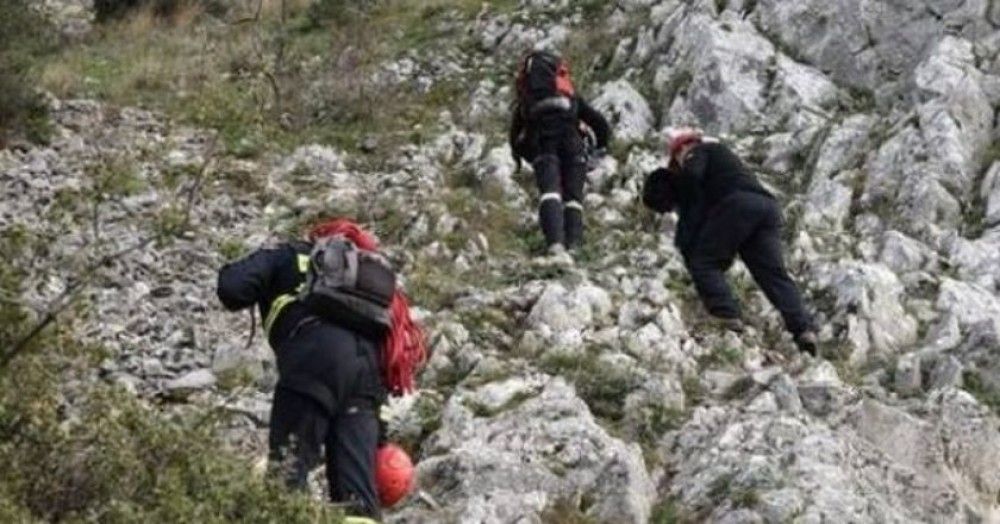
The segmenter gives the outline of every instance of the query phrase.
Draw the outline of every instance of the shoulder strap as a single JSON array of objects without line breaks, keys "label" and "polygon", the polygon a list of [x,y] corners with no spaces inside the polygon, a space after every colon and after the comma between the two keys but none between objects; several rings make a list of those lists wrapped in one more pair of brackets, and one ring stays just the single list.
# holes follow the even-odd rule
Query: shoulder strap
[{"label": "shoulder strap", "polygon": [[[268,314],[264,320],[263,326],[265,333],[269,336],[272,326],[281,312],[290,304],[295,301],[299,293],[306,284],[304,280],[294,291],[277,296],[271,304]],[[296,257],[297,270],[304,275],[308,272],[310,261],[310,254],[299,252]]]}]

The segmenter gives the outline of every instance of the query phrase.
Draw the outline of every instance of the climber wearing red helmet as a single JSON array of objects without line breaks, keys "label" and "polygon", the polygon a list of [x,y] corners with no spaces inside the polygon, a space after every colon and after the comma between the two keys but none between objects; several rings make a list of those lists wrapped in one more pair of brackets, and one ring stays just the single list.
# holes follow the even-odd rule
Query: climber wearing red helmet
[{"label": "climber wearing red helmet", "polygon": [[344,505],[353,522],[366,522],[380,517],[379,490],[376,484],[376,450],[380,438],[379,409],[387,393],[400,394],[414,389],[414,372],[426,359],[424,335],[411,318],[406,297],[396,286],[395,274],[378,251],[377,240],[354,223],[343,219],[319,223],[310,230],[307,241],[290,242],[271,249],[261,249],[219,270],[218,297],[229,311],[259,306],[268,340],[275,353],[279,377],[272,406],[269,441],[269,470],[293,488],[305,489],[309,471],[325,457],[330,500]]},{"label": "climber wearing red helmet", "polygon": [[725,278],[725,272],[739,255],[757,283],[783,317],[786,326],[801,350],[815,354],[817,341],[812,319],[806,310],[797,287],[789,276],[783,261],[781,242],[782,219],[780,209],[775,199],[727,146],[705,137],[696,128],[671,131],[668,141],[669,166],[649,173],[645,182],[643,200],[646,206],[658,212],[677,211],[678,219],[675,240],[702,301],[710,314],[734,331],[742,331],[739,307]]}]

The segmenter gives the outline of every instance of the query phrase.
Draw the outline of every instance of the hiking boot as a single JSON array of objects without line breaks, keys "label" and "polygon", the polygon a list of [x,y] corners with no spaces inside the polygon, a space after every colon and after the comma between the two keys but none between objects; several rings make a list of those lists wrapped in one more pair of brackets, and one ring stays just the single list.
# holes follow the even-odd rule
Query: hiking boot
[{"label": "hiking boot", "polygon": [[812,356],[817,356],[818,348],[818,339],[814,330],[807,330],[794,337],[794,341],[799,350]]}]

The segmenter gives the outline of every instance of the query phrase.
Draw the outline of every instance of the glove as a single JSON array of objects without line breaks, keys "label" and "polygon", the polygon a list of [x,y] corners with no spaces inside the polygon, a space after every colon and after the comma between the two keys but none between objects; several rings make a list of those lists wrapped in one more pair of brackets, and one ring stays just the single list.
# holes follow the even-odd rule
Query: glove
[{"label": "glove", "polygon": [[593,149],[587,158],[587,170],[591,171],[599,167],[602,159],[607,155],[606,148],[601,147]]}]

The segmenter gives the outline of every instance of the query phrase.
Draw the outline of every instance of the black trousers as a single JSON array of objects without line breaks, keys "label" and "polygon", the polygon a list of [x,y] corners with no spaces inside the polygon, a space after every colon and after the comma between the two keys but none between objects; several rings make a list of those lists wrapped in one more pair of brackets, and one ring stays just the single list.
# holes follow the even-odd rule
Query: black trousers
[{"label": "black trousers", "polygon": [[[269,472],[293,489],[306,489],[309,471],[325,461],[330,501],[343,506],[348,515],[380,519],[380,508],[374,478],[376,452],[380,435],[378,411],[383,396],[375,345],[343,329],[317,323],[303,329],[277,351],[302,352],[291,362],[296,366],[314,364],[316,374],[324,377],[328,384],[324,385],[302,373],[290,373],[292,378],[281,376],[274,396],[271,414],[269,438]],[[307,358],[312,351],[324,351],[323,355],[314,359]],[[279,355],[279,373],[282,373],[282,360]]]},{"label": "black trousers", "polygon": [[781,240],[782,219],[779,207],[773,198],[753,192],[736,192],[727,196],[710,210],[694,241],[685,251],[685,262],[705,307],[712,315],[727,318],[738,318],[740,314],[739,306],[725,277],[725,272],[739,255],[755,280],[774,307],[781,313],[787,329],[795,336],[812,327],[812,320],[803,303],[800,293],[788,273],[783,260]]},{"label": "black trousers", "polygon": [[583,212],[584,187],[586,176],[586,162],[584,145],[579,133],[572,125],[562,124],[555,129],[545,130],[538,134],[536,151],[537,155],[533,161],[533,166],[540,194],[539,215],[540,223],[547,245],[562,244],[568,248],[578,247],[582,241],[584,227]]}]

